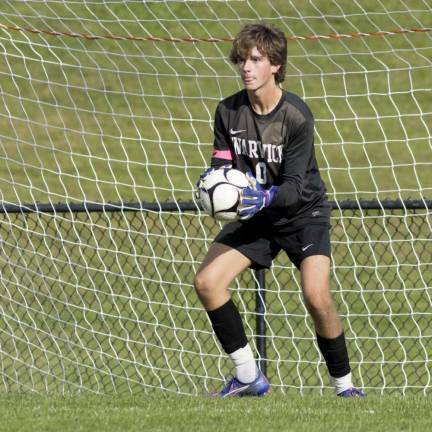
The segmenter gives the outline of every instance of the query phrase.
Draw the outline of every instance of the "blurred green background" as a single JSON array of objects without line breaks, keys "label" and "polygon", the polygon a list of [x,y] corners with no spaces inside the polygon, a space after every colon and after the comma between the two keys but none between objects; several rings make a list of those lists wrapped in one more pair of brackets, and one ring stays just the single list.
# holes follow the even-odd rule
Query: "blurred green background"
[{"label": "blurred green background", "polygon": [[[432,28],[432,7],[423,1],[251,1],[137,2],[2,2],[0,6],[0,199],[7,203],[173,201],[190,201],[196,179],[208,162],[211,154],[213,115],[218,101],[241,88],[235,68],[226,61],[231,42],[209,42],[204,39],[231,39],[245,23],[263,21],[281,27],[288,37],[386,31],[402,28]],[[211,333],[208,321],[192,289],[193,274],[220,225],[196,212],[111,213],[1,215],[0,358],[4,390],[124,392],[151,387],[196,394],[219,385],[230,366]],[[331,199],[431,198],[432,32],[413,32],[401,34],[290,40],[285,88],[301,96],[310,106],[316,119],[316,154]],[[432,252],[430,211],[333,212],[333,291],[345,321],[354,371],[361,385],[374,391],[428,391],[430,385]],[[314,341],[314,332],[304,306],[296,273],[286,257],[280,256],[266,278],[269,374],[275,387],[287,391],[326,389],[328,381]],[[252,341],[255,336],[254,275],[248,272],[232,286]],[[29,32],[28,28],[80,34],[203,39],[195,42],[112,40]]]},{"label": "blurred green background", "polygon": [[[230,42],[162,42],[98,40],[3,30],[0,38],[3,57],[0,67],[2,105],[0,113],[1,147],[0,177],[3,199],[10,202],[55,201],[120,201],[189,200],[196,177],[207,164],[211,153],[213,114],[218,101],[241,88],[235,68],[226,61]],[[431,33],[411,33],[398,35],[290,41],[287,74],[284,87],[304,98],[315,114],[317,154],[331,199],[404,197],[419,198],[430,195],[432,183],[429,173],[431,166]],[[404,3],[388,0],[382,4],[374,1],[354,2],[297,1],[247,2],[114,2],[107,5],[92,3],[87,6],[74,2],[1,2],[2,24],[63,32],[98,35],[129,35],[189,38],[230,38],[246,23],[261,20],[281,27],[288,36],[326,35],[432,26],[431,12],[422,1]]]}]

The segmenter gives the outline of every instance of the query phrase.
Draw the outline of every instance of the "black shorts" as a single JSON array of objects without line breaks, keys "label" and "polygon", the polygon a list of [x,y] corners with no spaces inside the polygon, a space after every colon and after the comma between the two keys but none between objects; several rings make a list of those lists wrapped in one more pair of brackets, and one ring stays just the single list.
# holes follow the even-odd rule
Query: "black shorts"
[{"label": "black shorts", "polygon": [[304,258],[314,255],[324,255],[330,257],[331,253],[330,238],[330,223],[325,221],[318,221],[297,227],[293,230],[287,231],[282,230],[269,225],[266,219],[260,218],[256,216],[246,221],[236,221],[225,225],[219,234],[215,238],[214,242],[221,243],[236,249],[252,261],[251,269],[270,268],[273,260],[280,251],[284,250],[293,264],[298,268]]}]

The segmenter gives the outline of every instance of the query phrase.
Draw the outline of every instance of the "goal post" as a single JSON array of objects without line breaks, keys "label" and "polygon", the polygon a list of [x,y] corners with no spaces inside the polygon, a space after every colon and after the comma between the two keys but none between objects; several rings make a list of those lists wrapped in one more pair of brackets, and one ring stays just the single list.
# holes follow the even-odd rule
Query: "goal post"
[{"label": "goal post", "polygon": [[[23,2],[4,1],[0,6],[0,219],[0,391],[128,393],[156,390],[199,395],[219,388],[231,365],[217,342],[192,286],[193,275],[221,225],[203,214],[192,199],[196,179],[210,161],[213,117],[217,102],[241,88],[237,72],[228,60],[231,39],[244,23],[262,21],[279,26],[289,37],[287,75],[283,87],[305,99],[315,116],[317,157],[332,206],[332,291],[344,321],[353,370],[360,385],[370,392],[429,392],[431,388],[432,268],[432,164],[431,103],[432,29],[430,5],[420,0],[407,2],[265,1],[131,1],[89,2],[38,0]],[[302,298],[297,271],[282,253],[263,277],[248,271],[231,286],[249,337],[277,392],[329,392],[329,379],[315,342],[315,333]]]}]

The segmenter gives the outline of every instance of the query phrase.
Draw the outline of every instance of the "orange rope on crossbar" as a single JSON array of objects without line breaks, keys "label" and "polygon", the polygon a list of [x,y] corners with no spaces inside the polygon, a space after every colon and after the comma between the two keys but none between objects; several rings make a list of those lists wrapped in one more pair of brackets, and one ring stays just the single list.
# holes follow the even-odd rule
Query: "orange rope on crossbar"
[{"label": "orange rope on crossbar", "polygon": [[[92,40],[98,40],[141,41],[180,42],[208,42],[212,43],[223,42],[232,42],[233,38],[178,38],[168,37],[140,36],[128,35],[124,36],[107,34],[103,35],[99,35],[67,32],[63,32],[10,25],[0,23],[0,28],[8,30],[38,34],[44,34],[52,36],[62,36]],[[295,35],[286,37],[290,41],[297,41],[308,40],[313,41],[323,39],[336,39],[334,40],[375,36],[385,36],[412,33],[418,33],[431,32],[432,28],[402,28],[389,31],[359,32],[346,33],[342,34],[314,35],[309,35],[303,36]]]}]

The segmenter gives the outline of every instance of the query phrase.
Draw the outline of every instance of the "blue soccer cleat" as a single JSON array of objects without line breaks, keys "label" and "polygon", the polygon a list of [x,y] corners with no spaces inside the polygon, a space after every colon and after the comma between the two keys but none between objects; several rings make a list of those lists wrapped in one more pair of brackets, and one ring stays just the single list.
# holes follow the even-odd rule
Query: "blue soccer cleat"
[{"label": "blue soccer cleat", "polygon": [[222,398],[235,396],[239,397],[248,396],[263,396],[269,391],[270,387],[269,381],[260,370],[257,377],[254,382],[248,383],[242,383],[235,377],[232,378],[221,391],[213,395],[213,396]]},{"label": "blue soccer cleat", "polygon": [[336,396],[347,398],[354,397],[364,397],[366,396],[364,392],[361,390],[354,387],[352,387],[348,389],[343,391]]}]

